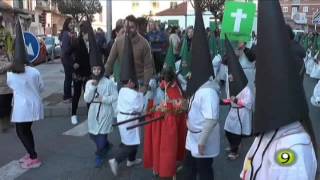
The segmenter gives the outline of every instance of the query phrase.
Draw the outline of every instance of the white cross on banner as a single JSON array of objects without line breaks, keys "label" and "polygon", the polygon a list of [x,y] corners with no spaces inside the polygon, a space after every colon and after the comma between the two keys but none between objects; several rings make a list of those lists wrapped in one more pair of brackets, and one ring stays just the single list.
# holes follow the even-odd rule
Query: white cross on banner
[{"label": "white cross on banner", "polygon": [[240,32],[240,27],[242,19],[246,19],[247,18],[247,14],[243,13],[243,10],[241,9],[237,9],[237,11],[233,13],[231,13],[231,17],[234,17],[235,19],[234,28],[234,32]]}]

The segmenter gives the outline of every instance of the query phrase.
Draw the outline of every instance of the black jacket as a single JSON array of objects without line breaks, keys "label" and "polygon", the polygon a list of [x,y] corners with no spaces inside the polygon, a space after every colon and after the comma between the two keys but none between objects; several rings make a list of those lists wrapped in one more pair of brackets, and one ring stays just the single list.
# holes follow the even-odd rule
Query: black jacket
[{"label": "black jacket", "polygon": [[82,37],[78,37],[78,40],[75,49],[74,53],[75,57],[75,59],[74,63],[75,63],[79,64],[79,68],[74,71],[77,76],[79,76],[89,78],[91,74],[91,71],[89,57],[89,53],[85,43]]}]

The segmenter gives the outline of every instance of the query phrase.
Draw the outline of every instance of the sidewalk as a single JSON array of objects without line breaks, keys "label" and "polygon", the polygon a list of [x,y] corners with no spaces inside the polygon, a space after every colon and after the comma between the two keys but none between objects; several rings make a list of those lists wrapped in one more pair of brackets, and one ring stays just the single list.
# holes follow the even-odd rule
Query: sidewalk
[{"label": "sidewalk", "polygon": [[[45,90],[42,94],[43,100],[45,107],[45,117],[52,117],[71,116],[71,103],[67,104],[63,102],[63,92],[64,74],[62,65],[60,59],[57,59],[44,64],[41,64],[35,67],[36,68],[40,71],[42,77],[45,85]],[[81,97],[79,104],[78,111],[78,115],[86,115],[87,113],[87,109],[85,103]]]}]

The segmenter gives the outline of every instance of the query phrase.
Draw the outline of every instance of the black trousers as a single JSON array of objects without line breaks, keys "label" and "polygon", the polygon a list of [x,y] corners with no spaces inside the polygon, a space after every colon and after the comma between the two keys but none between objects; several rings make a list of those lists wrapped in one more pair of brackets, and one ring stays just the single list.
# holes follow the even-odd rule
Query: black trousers
[{"label": "black trousers", "polygon": [[0,118],[3,118],[10,117],[11,112],[12,108],[11,104],[12,102],[13,94],[0,94]]},{"label": "black trousers", "polygon": [[212,165],[213,163],[213,158],[196,158],[192,156],[191,152],[187,150],[186,153],[186,157],[183,164],[182,175],[182,179],[185,180],[197,180],[197,176],[198,178],[198,180],[214,180],[214,174]]},{"label": "black trousers", "polygon": [[164,61],[162,52],[153,52],[153,56],[155,65],[156,72],[157,74],[161,72],[163,67]]},{"label": "black trousers", "polygon": [[126,145],[122,144],[121,143],[120,148],[119,152],[116,154],[115,158],[118,164],[119,163],[120,163],[125,160],[134,161],[136,160],[136,156],[138,149],[138,145]]},{"label": "black trousers", "polygon": [[[77,114],[78,104],[82,93],[82,89],[84,91],[85,89],[86,81],[84,81],[74,80],[73,83],[73,88],[72,105],[72,115],[76,115]],[[87,106],[88,108],[88,105]]]},{"label": "black trousers", "polygon": [[72,77],[73,69],[72,65],[71,65],[67,63],[62,61],[63,66],[65,75],[64,84],[64,94],[63,98],[64,100],[72,98],[72,89],[71,91],[72,83]]},{"label": "black trousers", "polygon": [[225,131],[226,136],[229,142],[231,150],[231,152],[236,153],[238,153],[240,143],[241,143],[242,136],[240,135],[234,134],[227,131]]},{"label": "black trousers", "polygon": [[35,150],[35,145],[32,130],[31,131],[32,122],[25,122],[21,123],[16,123],[16,132],[18,137],[22,143],[26,150],[30,156],[31,159],[35,159],[37,158],[37,154]]}]

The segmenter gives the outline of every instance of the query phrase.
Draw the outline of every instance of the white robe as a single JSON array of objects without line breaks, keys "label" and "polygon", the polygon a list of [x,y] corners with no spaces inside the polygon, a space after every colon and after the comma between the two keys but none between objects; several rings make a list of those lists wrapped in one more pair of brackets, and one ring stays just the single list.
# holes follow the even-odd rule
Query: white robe
[{"label": "white robe", "polygon": [[[117,88],[113,81],[106,78],[102,78],[97,86],[92,85],[92,80],[89,80],[86,84],[84,95],[84,99],[86,103],[90,103],[88,114],[88,129],[89,133],[94,135],[101,134],[107,134],[111,133],[112,129],[112,125],[113,119],[115,112],[116,104],[118,95]],[[102,103],[91,103],[92,101],[98,101],[96,95],[102,96]],[[99,116],[97,116],[98,114],[99,112]]]},{"label": "white robe", "polygon": [[221,54],[218,54],[213,58],[212,63],[213,66],[215,77],[219,76],[218,75],[220,70],[222,59],[220,55]]},{"label": "white robe", "polygon": [[160,105],[165,99],[165,94],[163,90],[159,87],[156,89],[156,94],[154,98],[154,102],[156,106]]},{"label": "white robe", "polygon": [[251,92],[255,93],[255,74],[256,70],[255,68],[255,64],[254,62],[250,62],[244,53],[243,52],[239,59],[241,65],[246,76],[248,80],[248,85],[251,90]]},{"label": "white robe", "polygon": [[175,62],[175,67],[176,71],[179,71],[180,69],[181,63],[181,59]]},{"label": "white robe", "polygon": [[320,79],[320,62],[316,63],[315,63],[311,72],[310,75],[311,78]]},{"label": "white robe", "polygon": [[219,97],[217,89],[213,88],[219,86],[213,80],[209,80],[197,90],[190,105],[190,110],[188,114],[188,119],[187,123],[188,131],[186,141],[186,149],[190,151],[193,157],[200,158],[210,158],[218,156],[220,151],[220,128],[218,123],[211,132],[208,138],[207,143],[205,146],[205,150],[204,155],[200,155],[198,149],[198,145],[203,127],[204,122],[208,119],[217,120],[219,119]]},{"label": "white robe", "polygon": [[187,85],[187,81],[183,75],[179,74],[178,74],[177,78],[180,84],[183,91],[186,91]]},{"label": "white robe", "polygon": [[[315,180],[316,171],[317,167],[317,162],[315,154],[311,140],[309,136],[304,129],[300,122],[296,122],[280,128],[275,137],[266,151],[263,160],[262,155],[265,148],[271,139],[275,131],[270,132],[264,135],[259,148],[258,149],[254,158],[253,163],[254,170],[253,174],[255,174],[259,166],[261,165],[261,170],[257,173],[256,180]],[[257,148],[261,136],[256,137],[249,151],[246,156],[242,172],[241,171],[240,177],[244,180],[249,180],[252,168],[251,169],[249,157],[251,159],[253,155]],[[276,161],[277,151],[288,149],[293,151],[295,155],[296,162],[290,166],[280,166]]]},{"label": "white robe", "polygon": [[13,90],[13,109],[12,113],[11,122],[17,123],[22,122],[31,122],[39,120],[44,118],[44,106],[42,100],[41,93],[44,89],[44,85],[39,71],[33,67],[25,66],[25,72],[20,74],[9,72],[7,74],[7,83],[9,87]]},{"label": "white robe", "polygon": [[[248,86],[247,86],[235,97],[238,99],[238,103],[240,101],[244,103],[244,107],[242,108],[237,109],[238,105],[234,103],[231,104],[232,108],[230,110],[226,119],[224,129],[229,132],[234,134],[241,135],[251,135],[252,123],[252,108],[254,103],[254,99],[253,94]],[[239,112],[239,117],[238,114],[238,110]]]},{"label": "white robe", "polygon": [[310,49],[307,54],[307,58],[306,56],[305,60],[306,74],[310,75],[315,65],[314,58],[315,57],[312,57]]},{"label": "white robe", "polygon": [[319,80],[315,87],[313,91],[313,96],[311,98],[311,104],[317,107],[320,107],[320,80]]},{"label": "white robe", "polygon": [[[138,116],[136,115],[126,115],[121,113],[121,112],[126,113],[140,113],[142,112],[144,108],[144,104],[145,100],[143,94],[132,89],[126,87],[122,87],[119,93],[117,108],[118,109],[117,122],[121,122],[128,119],[133,118]],[[137,124],[140,121],[138,120],[130,122],[120,125],[119,124],[119,129],[121,138],[121,142],[126,145],[136,145],[140,144],[140,127],[129,130],[127,130],[127,127]]]}]

